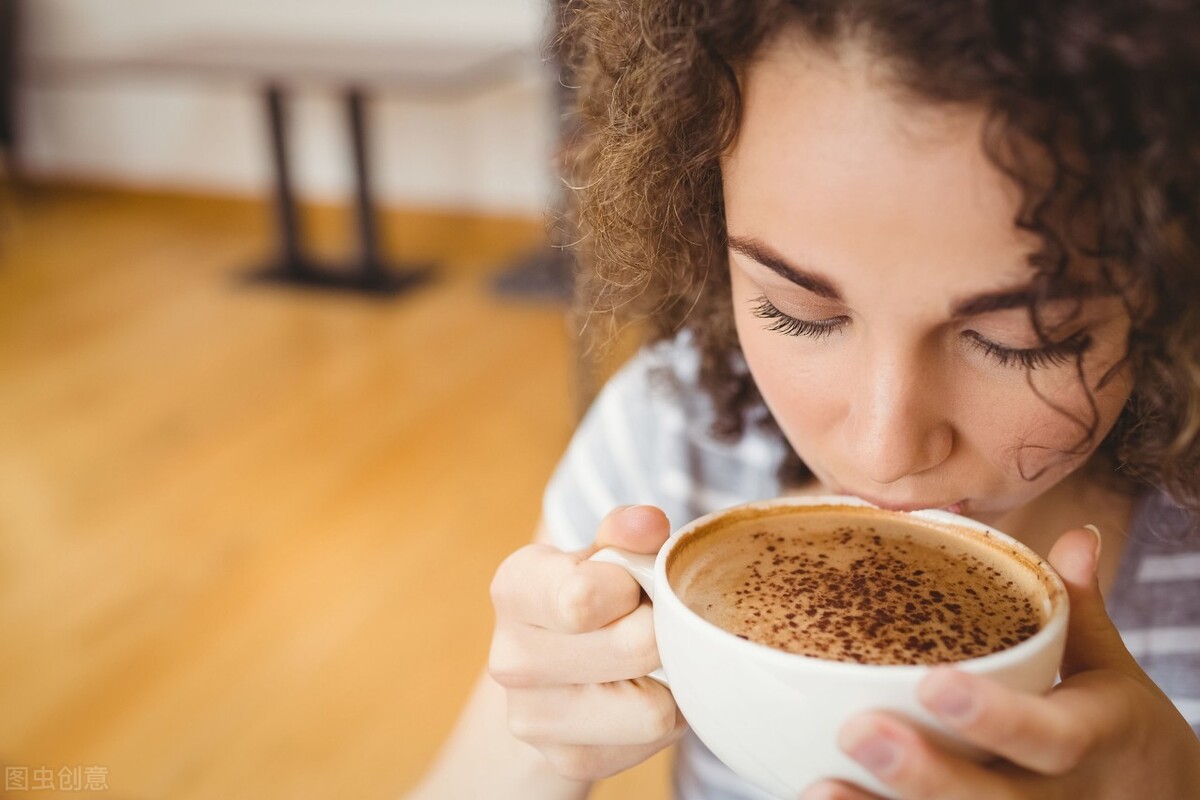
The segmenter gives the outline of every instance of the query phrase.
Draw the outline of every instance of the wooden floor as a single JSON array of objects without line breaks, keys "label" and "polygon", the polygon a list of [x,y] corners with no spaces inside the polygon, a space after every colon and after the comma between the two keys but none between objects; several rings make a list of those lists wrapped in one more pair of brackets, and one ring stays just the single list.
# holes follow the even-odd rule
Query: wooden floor
[{"label": "wooden floor", "polygon": [[[568,389],[568,335],[560,308],[491,297],[486,284],[497,266],[540,241],[543,221],[394,213],[385,221],[394,256],[439,260],[437,281],[402,299],[375,301],[246,285],[241,276],[270,246],[266,209],[253,202],[58,188],[0,207],[0,765],[28,770],[32,787],[38,771],[100,766],[112,797],[134,800],[395,798],[416,781],[438,746],[486,655],[492,617],[486,587],[498,562],[531,536],[543,484],[570,434],[574,419]],[[666,754],[598,788],[600,798],[665,798]],[[322,250],[336,251],[345,225],[327,208],[308,219]],[[79,792],[12,791],[10,797],[79,797]]]}]

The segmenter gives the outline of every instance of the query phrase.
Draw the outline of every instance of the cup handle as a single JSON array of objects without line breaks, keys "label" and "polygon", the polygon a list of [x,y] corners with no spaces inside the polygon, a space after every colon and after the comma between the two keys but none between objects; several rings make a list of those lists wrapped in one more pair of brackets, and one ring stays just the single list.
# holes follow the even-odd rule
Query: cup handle
[{"label": "cup handle", "polygon": [[[610,563],[621,567],[634,578],[653,603],[655,592],[655,571],[656,555],[634,553],[614,547],[606,547],[596,552],[588,560]],[[669,688],[669,682],[662,668],[653,671],[646,676]]]}]

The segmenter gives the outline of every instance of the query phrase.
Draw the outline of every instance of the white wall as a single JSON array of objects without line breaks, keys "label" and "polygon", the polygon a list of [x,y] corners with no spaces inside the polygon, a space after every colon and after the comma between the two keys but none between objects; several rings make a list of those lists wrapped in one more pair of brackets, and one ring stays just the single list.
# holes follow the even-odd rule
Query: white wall
[{"label": "white wall", "polygon": [[[65,57],[98,57],[185,37],[330,37],[336,40],[404,41],[416,38],[525,46],[531,54],[525,77],[468,100],[434,101],[391,95],[378,96],[371,105],[373,167],[377,192],[388,203],[538,214],[550,201],[554,182],[549,164],[555,125],[550,73],[536,59],[547,11],[542,0],[209,0],[30,0],[26,4],[26,58],[33,63],[50,63]],[[253,85],[173,77],[125,75],[91,79],[39,78],[35,72],[25,84],[22,125],[25,166],[31,173],[113,181],[125,184],[251,194],[264,191],[270,183],[264,114]],[[326,92],[301,92],[292,106],[292,146],[297,185],[304,196],[326,200],[340,198],[349,190],[349,158],[340,108]]]}]

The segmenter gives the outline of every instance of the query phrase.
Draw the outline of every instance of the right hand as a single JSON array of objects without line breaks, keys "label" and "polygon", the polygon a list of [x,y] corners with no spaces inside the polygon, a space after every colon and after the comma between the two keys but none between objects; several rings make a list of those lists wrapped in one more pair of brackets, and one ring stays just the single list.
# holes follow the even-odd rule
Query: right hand
[{"label": "right hand", "polygon": [[498,569],[490,587],[496,618],[488,665],[490,676],[507,690],[508,726],[515,737],[537,747],[561,776],[589,782],[611,776],[637,764],[676,741],[687,728],[670,692],[660,683],[644,676],[660,666],[649,602],[634,579],[617,565],[586,560],[606,545],[644,554],[655,554],[669,537],[669,523],[661,510],[646,505],[616,508],[600,523],[593,547],[568,554],[543,543],[525,546],[508,557]]}]

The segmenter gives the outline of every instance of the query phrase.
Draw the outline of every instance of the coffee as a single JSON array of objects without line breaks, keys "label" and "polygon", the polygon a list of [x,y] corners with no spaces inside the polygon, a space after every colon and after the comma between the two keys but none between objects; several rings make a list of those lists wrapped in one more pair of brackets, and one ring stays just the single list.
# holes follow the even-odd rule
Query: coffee
[{"label": "coffee", "polygon": [[1032,636],[1045,624],[1049,611],[1048,588],[1028,557],[993,537],[955,526],[900,519],[894,514],[872,510],[814,506],[749,511],[724,517],[709,527],[694,533],[672,552],[667,568],[668,581],[677,596],[696,613],[732,634],[782,650],[830,660],[871,664],[932,664],[958,661],[1004,650]]}]

